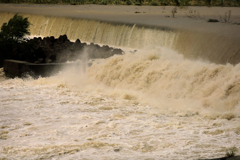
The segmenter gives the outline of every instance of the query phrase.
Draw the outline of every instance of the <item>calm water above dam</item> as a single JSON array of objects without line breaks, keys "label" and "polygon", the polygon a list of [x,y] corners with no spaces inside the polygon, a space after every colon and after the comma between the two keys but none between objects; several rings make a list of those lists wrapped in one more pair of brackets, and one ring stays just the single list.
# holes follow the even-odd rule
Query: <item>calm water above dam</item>
[{"label": "calm water above dam", "polygon": [[[46,78],[33,79],[29,77],[22,79],[17,78],[11,79],[6,78],[1,68],[0,73],[0,158],[13,159],[139,159],[192,159],[224,157],[227,149],[231,147],[236,147],[240,149],[240,65],[237,58],[239,50],[233,38],[216,35],[214,36],[199,32],[171,30],[164,30],[127,24],[114,24],[101,21],[33,15],[28,15],[30,21],[35,25],[31,26],[31,35],[42,36],[58,36],[66,33],[70,39],[74,40],[78,38],[83,41],[104,44],[121,47],[125,51],[124,55],[116,56],[98,61],[85,71],[81,68],[67,68],[53,76]],[[13,15],[12,13],[0,13],[1,23]],[[193,39],[195,43],[188,43]],[[226,63],[231,60],[232,64]],[[135,48],[137,52],[132,52]]]}]

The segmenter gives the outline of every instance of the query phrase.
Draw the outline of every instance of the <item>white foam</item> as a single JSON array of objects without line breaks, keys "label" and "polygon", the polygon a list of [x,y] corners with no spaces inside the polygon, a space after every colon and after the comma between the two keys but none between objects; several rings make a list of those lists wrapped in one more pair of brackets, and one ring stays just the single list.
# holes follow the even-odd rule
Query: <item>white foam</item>
[{"label": "white foam", "polygon": [[67,69],[55,76],[36,79],[6,79],[0,73],[0,118],[0,158],[23,159],[125,159],[191,159],[223,157],[227,148],[234,146],[240,148],[239,101],[239,91],[240,65],[219,65],[197,61],[190,61],[170,50],[157,48],[151,52],[139,51],[133,54],[127,53],[122,56],[116,56],[94,64],[85,73],[81,65],[74,69]]}]

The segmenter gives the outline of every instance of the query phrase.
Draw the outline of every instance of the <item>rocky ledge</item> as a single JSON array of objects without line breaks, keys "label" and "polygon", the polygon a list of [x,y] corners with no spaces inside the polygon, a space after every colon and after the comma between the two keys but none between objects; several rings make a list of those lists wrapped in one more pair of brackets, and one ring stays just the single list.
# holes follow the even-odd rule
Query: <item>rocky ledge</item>
[{"label": "rocky ledge", "polygon": [[117,48],[113,48],[106,45],[102,46],[97,44],[89,43],[91,44],[82,43],[78,38],[75,42],[71,42],[65,34],[56,39],[54,36],[42,38],[40,37],[31,39],[27,41],[27,46],[31,46],[30,52],[27,48],[25,49],[29,52],[28,54],[14,53],[18,55],[17,59],[4,60],[4,65],[3,63],[4,70],[7,76],[12,77],[21,77],[26,75],[30,75],[35,77],[39,77],[39,76],[43,77],[50,76],[55,73],[59,72],[64,66],[77,66],[80,64],[74,63],[65,63],[68,62],[75,61],[79,59],[87,66],[91,65],[89,62],[90,59],[98,59],[107,58],[112,56],[116,54],[123,54],[122,50]]},{"label": "rocky ledge", "polygon": [[85,59],[83,60],[92,59],[107,58],[112,56],[116,54],[123,54],[122,50],[117,48],[113,48],[106,45],[102,46],[100,46],[97,44],[90,43],[89,45],[85,43],[80,43],[82,42],[78,39],[74,42],[72,42],[68,39],[66,35],[61,35],[60,37],[56,39],[56,38],[52,36],[50,37],[46,37],[42,39],[41,37],[37,38],[33,38],[27,42],[33,45],[34,50],[32,58],[27,61],[29,61],[36,64],[43,63],[64,63],[68,61],[75,61],[78,59]]}]

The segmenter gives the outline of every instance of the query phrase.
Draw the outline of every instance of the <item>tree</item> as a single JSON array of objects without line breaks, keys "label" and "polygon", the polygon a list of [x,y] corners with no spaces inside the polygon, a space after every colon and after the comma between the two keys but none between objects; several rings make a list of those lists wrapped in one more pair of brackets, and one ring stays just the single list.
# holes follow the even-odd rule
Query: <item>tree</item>
[{"label": "tree", "polygon": [[174,2],[176,6],[180,6],[180,4],[178,0],[174,0]]},{"label": "tree", "polygon": [[238,5],[240,5],[240,0],[235,0]]},{"label": "tree", "polygon": [[30,21],[29,23],[28,18],[24,18],[21,16],[17,14],[15,14],[14,17],[9,20],[8,23],[4,23],[1,28],[0,37],[0,41],[5,40],[10,40],[17,41],[22,40],[25,35],[30,35],[29,27],[30,25]]},{"label": "tree", "polygon": [[0,67],[4,66],[3,65],[3,60],[6,59],[19,59],[20,56],[21,58],[21,54],[26,54],[24,50],[22,50],[26,44],[23,40],[24,36],[29,35],[30,35],[30,33],[29,29],[30,23],[28,20],[28,18],[24,18],[21,16],[17,14],[15,14],[14,17],[9,20],[8,23],[4,23],[1,28],[0,35]]},{"label": "tree", "polygon": [[213,0],[205,0],[206,5],[211,6],[211,1]]}]

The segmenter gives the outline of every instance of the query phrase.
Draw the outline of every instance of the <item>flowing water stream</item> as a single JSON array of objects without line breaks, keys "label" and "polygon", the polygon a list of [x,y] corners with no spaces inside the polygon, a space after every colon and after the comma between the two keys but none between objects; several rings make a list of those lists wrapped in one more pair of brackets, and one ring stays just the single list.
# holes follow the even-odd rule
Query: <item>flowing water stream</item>
[{"label": "flowing water stream", "polygon": [[[72,40],[80,39],[84,41],[120,47],[125,50],[125,54],[98,61],[86,70],[81,69],[81,65],[71,69],[67,68],[51,77],[34,79],[30,77],[10,79],[5,77],[2,68],[0,72],[0,159],[135,159],[194,159],[223,157],[228,148],[233,147],[240,148],[240,66],[237,59],[238,46],[234,40],[215,35],[209,35],[184,31],[167,30],[128,24],[127,25],[88,20],[34,15],[27,15],[32,24],[31,29],[32,35],[57,37],[62,34],[66,34]],[[5,22],[14,15],[10,13],[1,13],[0,23]],[[136,49],[136,52],[129,52]]]}]

